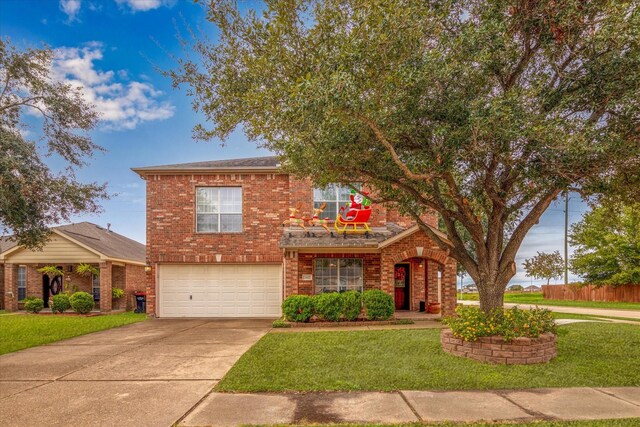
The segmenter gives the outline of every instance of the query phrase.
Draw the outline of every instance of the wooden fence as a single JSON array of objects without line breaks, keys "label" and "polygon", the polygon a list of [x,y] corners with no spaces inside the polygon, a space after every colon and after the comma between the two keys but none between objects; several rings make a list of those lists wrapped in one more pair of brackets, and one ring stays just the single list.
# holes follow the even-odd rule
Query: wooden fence
[{"label": "wooden fence", "polygon": [[592,301],[604,301],[627,302],[640,302],[640,285],[623,285],[615,287],[608,286],[596,287],[592,285],[579,286],[575,285],[543,285],[542,288],[543,295],[545,299],[567,300]]}]

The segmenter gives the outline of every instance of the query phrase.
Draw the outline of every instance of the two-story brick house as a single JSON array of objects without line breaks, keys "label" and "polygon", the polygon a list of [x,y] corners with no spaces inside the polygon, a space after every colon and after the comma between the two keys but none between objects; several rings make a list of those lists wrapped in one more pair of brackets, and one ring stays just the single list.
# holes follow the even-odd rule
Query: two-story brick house
[{"label": "two-story brick house", "polygon": [[[373,205],[367,234],[340,234],[334,230],[334,220],[343,206],[352,202],[349,189],[333,186],[315,190],[310,183],[282,172],[277,156],[133,168],[147,183],[147,263],[151,268],[147,275],[147,313],[162,317],[279,317],[282,299],[294,294],[311,294],[330,291],[381,289],[393,296],[397,310],[419,311],[422,303],[441,302],[443,315],[452,314],[456,304],[456,262],[410,220],[382,206]],[[319,226],[302,228],[283,223],[289,218],[289,207],[300,206],[300,216],[312,218],[313,208],[325,205],[319,218],[329,218],[328,226],[332,233]],[[426,219],[435,229],[438,217],[434,214]]]}]

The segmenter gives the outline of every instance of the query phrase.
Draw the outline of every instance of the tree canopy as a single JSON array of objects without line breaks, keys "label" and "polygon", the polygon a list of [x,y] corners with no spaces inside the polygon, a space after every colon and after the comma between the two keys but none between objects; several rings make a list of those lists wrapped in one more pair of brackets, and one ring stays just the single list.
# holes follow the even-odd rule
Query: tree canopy
[{"label": "tree canopy", "polygon": [[525,270],[528,276],[538,279],[547,279],[547,286],[552,278],[560,278],[564,271],[564,259],[557,250],[552,253],[539,252],[533,257],[525,260],[524,265]]},{"label": "tree canopy", "polygon": [[[95,212],[100,208],[95,200],[107,197],[104,185],[95,183],[85,184],[78,182],[75,176],[75,170],[83,165],[93,152],[100,149],[86,133],[98,124],[98,113],[83,97],[81,89],[51,79],[51,69],[53,52],[50,48],[17,50],[5,39],[0,39],[0,233],[12,233],[17,242],[31,248],[41,247],[49,235],[49,226],[69,219],[72,215],[82,212]],[[42,118],[42,145],[28,138],[32,133],[23,120],[27,111]],[[69,166],[59,174],[52,172],[43,157],[43,152],[47,155],[58,154]]]},{"label": "tree canopy", "polygon": [[585,214],[582,221],[572,226],[570,234],[570,242],[577,247],[571,259],[571,270],[582,277],[586,283],[597,285],[609,285],[640,284],[640,202],[629,204],[619,204],[612,206],[604,206],[598,207]]},{"label": "tree canopy", "polygon": [[[268,0],[264,11],[239,12],[233,1],[211,1],[206,18],[220,30],[214,42],[192,31],[193,39],[185,41],[186,55],[170,73],[175,85],[188,84],[194,107],[209,122],[194,127],[196,139],[226,138],[239,125],[249,138],[283,156],[286,171],[311,179],[317,184],[360,182],[374,189],[373,200],[390,204],[414,219],[431,239],[457,259],[478,286],[482,309],[489,310],[502,305],[505,287],[516,271],[515,256],[524,238],[556,196],[571,186],[593,194],[636,188],[629,182],[640,182],[640,108],[640,14],[637,1],[471,0],[426,1],[422,0]],[[440,213],[448,238],[444,240],[421,220],[428,209]]]}]

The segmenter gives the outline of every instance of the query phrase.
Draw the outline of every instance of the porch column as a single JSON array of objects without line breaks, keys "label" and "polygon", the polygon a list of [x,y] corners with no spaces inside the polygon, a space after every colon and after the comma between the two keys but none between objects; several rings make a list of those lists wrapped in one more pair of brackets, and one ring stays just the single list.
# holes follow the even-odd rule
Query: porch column
[{"label": "porch column", "polygon": [[457,278],[457,261],[452,258],[448,258],[445,264],[441,279],[442,311],[443,316],[451,316],[455,315],[455,310],[457,303],[457,288],[456,284]]},{"label": "porch column", "polygon": [[286,251],[284,259],[284,292],[283,299],[285,299],[289,296],[294,295],[299,293],[299,273],[298,264],[299,266],[298,255],[299,255],[297,251]]},{"label": "porch column", "polygon": [[100,312],[110,312],[112,309],[112,262],[100,262]]},{"label": "porch column", "polygon": [[18,311],[18,294],[17,271],[17,266],[7,262],[4,266],[4,306],[6,311]]},{"label": "porch column", "polygon": [[436,303],[440,302],[438,299],[438,274],[439,264],[432,260],[426,260],[427,268],[427,295],[428,299],[427,303]]}]

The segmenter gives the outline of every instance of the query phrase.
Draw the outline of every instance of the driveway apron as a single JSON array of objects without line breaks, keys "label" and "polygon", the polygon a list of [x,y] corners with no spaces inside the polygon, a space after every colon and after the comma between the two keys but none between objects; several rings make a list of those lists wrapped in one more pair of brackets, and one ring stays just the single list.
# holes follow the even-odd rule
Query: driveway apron
[{"label": "driveway apron", "polygon": [[202,399],[244,353],[270,329],[272,319],[156,319],[90,334],[0,356],[0,425],[26,426],[47,424],[56,425],[109,426],[113,425],[166,426],[172,425]]}]

